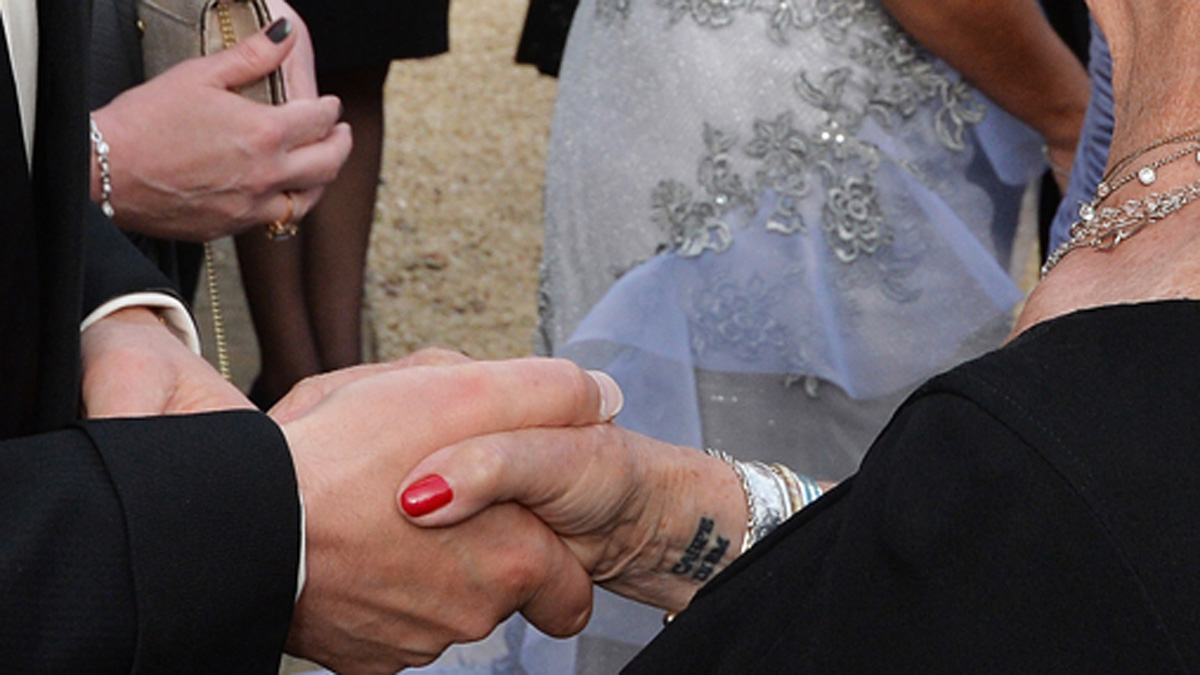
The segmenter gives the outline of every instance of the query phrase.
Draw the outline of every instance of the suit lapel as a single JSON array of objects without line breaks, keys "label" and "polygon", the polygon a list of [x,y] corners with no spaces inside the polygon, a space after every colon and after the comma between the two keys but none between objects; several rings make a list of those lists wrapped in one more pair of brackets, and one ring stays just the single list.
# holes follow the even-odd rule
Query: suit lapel
[{"label": "suit lapel", "polygon": [[31,186],[22,133],[20,114],[8,45],[0,26],[0,159],[0,197],[5,205],[0,221],[0,312],[0,392],[0,437],[10,437],[26,433],[32,428],[36,398],[37,363],[38,287],[37,244],[32,204]]},{"label": "suit lapel", "polygon": [[38,237],[39,329],[37,430],[55,429],[76,419],[79,406],[80,355],[79,336],[82,290],[82,231],[85,205],[88,198],[90,154],[85,100],[85,69],[91,0],[38,0],[39,26],[39,61],[37,118],[33,165],[33,204]]}]

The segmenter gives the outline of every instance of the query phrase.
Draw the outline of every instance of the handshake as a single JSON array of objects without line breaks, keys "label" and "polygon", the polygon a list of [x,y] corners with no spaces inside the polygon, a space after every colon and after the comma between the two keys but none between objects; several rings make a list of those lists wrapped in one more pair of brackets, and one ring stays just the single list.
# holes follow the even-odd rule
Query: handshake
[{"label": "handshake", "polygon": [[[730,541],[742,541],[747,507],[737,477],[720,461],[695,451],[652,441],[607,424],[622,408],[622,393],[611,378],[553,358],[478,363],[452,351],[426,350],[392,363],[360,366],[304,380],[270,411],[290,449],[304,507],[306,578],[292,617],[286,650],[341,672],[389,672],[433,661],[449,644],[482,639],[514,611],[551,636],[569,636],[583,629],[591,615],[592,583],[668,610],[681,610],[703,582],[671,573],[696,537],[696,522],[717,520],[717,534]],[[118,312],[84,332],[84,397],[90,417],[193,413],[251,407],[241,394],[172,336],[144,308]]]}]

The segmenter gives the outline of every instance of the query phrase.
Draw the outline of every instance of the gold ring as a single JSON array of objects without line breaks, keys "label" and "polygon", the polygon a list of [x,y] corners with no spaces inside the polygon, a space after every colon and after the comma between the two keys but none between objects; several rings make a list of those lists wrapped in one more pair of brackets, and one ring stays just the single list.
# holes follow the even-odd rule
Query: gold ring
[{"label": "gold ring", "polygon": [[297,235],[299,230],[298,225],[292,222],[295,204],[292,195],[287,191],[283,191],[282,194],[287,203],[287,208],[285,217],[279,220],[269,223],[265,226],[267,238],[271,240],[284,240]]}]

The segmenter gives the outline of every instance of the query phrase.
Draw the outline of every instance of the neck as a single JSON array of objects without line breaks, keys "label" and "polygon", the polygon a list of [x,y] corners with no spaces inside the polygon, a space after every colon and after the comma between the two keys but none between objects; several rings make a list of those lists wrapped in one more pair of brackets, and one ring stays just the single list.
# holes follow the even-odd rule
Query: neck
[{"label": "neck", "polygon": [[1200,42],[1193,34],[1195,26],[1200,25],[1200,3],[1187,0],[1181,2],[1161,3],[1165,8],[1154,13],[1128,13],[1112,20],[1121,22],[1122,28],[1109,42],[1113,60],[1113,83],[1115,127],[1110,157],[1120,157],[1159,138],[1171,135],[1200,124],[1200,90],[1195,86],[1194,69],[1184,65],[1200,63]]}]

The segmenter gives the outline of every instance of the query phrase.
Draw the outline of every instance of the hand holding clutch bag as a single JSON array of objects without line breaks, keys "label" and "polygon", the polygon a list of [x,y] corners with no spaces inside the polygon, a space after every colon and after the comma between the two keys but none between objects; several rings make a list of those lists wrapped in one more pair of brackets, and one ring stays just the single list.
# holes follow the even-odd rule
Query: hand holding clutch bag
[{"label": "hand holding clutch bag", "polygon": [[[270,12],[264,0],[142,0],[139,4],[139,18],[144,28],[142,47],[146,78],[151,78],[184,60],[216,53],[265,28],[271,21]],[[278,104],[287,100],[282,73],[277,70],[262,80],[242,88],[240,93],[251,99],[265,103]]]},{"label": "hand holding clutch bag", "polygon": [[[188,59],[210,55],[233,46],[241,40],[263,29],[270,23],[271,17],[264,0],[142,0],[139,4],[139,19],[144,30],[142,44],[145,76],[151,78]],[[205,273],[212,318],[218,370],[228,380],[231,376],[218,283],[211,244],[205,243]],[[238,93],[252,100],[270,104],[281,104],[287,99],[282,73],[277,69],[264,78],[241,88]],[[293,200],[286,191],[289,211],[284,220],[267,225],[267,234],[272,238],[285,238],[295,234],[295,225],[291,223]]]}]

